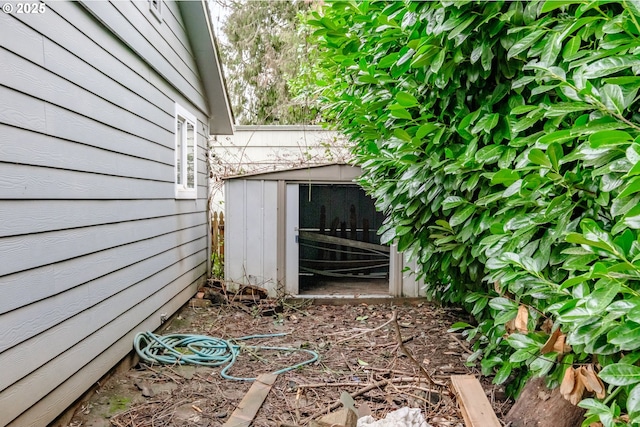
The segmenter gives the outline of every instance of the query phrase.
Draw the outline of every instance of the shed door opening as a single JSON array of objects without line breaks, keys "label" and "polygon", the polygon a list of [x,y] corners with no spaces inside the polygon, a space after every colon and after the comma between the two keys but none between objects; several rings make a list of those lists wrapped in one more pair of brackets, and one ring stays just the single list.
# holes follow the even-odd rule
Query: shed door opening
[{"label": "shed door opening", "polygon": [[299,184],[299,294],[329,295],[334,294],[355,295],[389,294],[389,246],[381,245],[377,232],[385,218],[382,213],[376,211],[373,200],[358,186],[351,184]]}]

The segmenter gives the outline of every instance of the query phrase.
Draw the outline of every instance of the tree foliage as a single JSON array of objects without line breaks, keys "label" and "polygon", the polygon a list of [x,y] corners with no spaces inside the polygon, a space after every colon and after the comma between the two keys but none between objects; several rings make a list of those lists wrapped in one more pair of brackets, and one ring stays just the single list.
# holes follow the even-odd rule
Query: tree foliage
[{"label": "tree foliage", "polygon": [[305,29],[299,25],[298,14],[308,9],[309,5],[302,1],[263,1],[233,0],[224,4],[228,11],[228,15],[222,26],[221,55],[226,69],[227,81],[233,108],[239,124],[312,124],[317,118],[317,110],[300,87],[292,87],[290,81],[295,77],[299,83],[299,76],[309,75],[304,71],[309,65]]},{"label": "tree foliage", "polygon": [[[575,403],[595,392],[580,404],[588,409],[586,423],[599,419],[606,427],[640,421],[640,225],[640,4],[634,0],[614,1],[481,2],[465,1],[365,3],[335,2],[310,17],[321,60],[318,78],[326,118],[353,140],[357,158],[364,171],[361,182],[388,217],[381,231],[385,242],[397,242],[399,249],[418,259],[429,297],[466,305],[479,321],[477,325],[454,325],[466,329],[484,373],[495,374],[497,384],[509,380],[514,393],[529,375],[546,376],[550,386],[563,384],[563,394]],[[599,389],[600,379],[608,384],[608,394]]]}]

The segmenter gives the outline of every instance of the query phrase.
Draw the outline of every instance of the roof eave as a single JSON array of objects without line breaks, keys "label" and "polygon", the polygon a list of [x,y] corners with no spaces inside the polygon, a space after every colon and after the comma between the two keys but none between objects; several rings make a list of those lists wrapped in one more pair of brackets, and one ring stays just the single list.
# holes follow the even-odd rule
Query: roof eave
[{"label": "roof eave", "polygon": [[200,74],[206,95],[209,108],[209,134],[214,135],[232,135],[234,130],[234,119],[224,77],[223,71],[218,53],[216,40],[206,0],[198,0],[194,1],[177,1],[182,14],[186,29]]}]

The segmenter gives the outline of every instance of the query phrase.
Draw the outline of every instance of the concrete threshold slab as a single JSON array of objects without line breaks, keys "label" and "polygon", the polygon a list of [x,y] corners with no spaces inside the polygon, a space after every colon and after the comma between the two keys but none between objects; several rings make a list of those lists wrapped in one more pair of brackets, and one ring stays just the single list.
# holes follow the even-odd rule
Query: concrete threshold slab
[{"label": "concrete threshold slab", "polygon": [[370,305],[375,304],[384,304],[407,305],[411,304],[415,305],[429,301],[423,297],[395,297],[388,295],[372,294],[374,295],[344,295],[297,295],[289,297],[292,300],[311,300],[313,305],[345,305],[366,304]]}]

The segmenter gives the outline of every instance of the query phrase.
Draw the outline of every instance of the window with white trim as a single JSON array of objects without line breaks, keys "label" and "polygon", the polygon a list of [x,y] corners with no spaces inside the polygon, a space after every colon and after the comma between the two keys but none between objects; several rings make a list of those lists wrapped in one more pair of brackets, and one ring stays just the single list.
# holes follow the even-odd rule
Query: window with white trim
[{"label": "window with white trim", "polygon": [[175,163],[175,198],[197,198],[197,143],[196,120],[195,116],[179,105],[177,103],[175,108],[176,114]]}]

